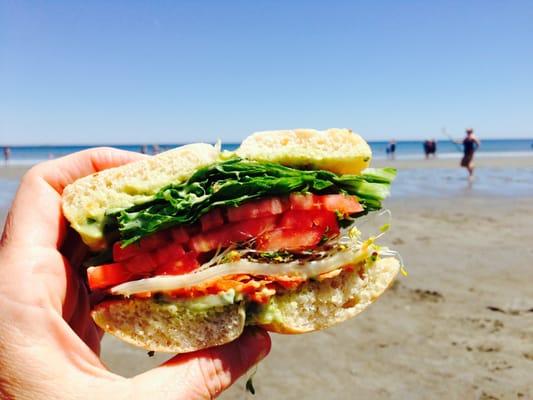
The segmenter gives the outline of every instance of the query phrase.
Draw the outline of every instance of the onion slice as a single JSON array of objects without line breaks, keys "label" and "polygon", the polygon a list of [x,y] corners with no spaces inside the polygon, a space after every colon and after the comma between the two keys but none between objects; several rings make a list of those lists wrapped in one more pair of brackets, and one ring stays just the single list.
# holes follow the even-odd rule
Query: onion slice
[{"label": "onion slice", "polygon": [[368,241],[359,246],[349,246],[344,250],[323,259],[306,262],[294,261],[286,263],[278,263],[274,264],[253,262],[248,260],[244,260],[216,265],[209,268],[187,274],[173,276],[163,275],[124,283],[111,288],[110,293],[117,295],[129,296],[135,293],[168,291],[195,286],[214,279],[230,275],[241,274],[279,276],[298,276],[305,280],[347,265],[360,263],[368,258],[376,248],[372,241]]}]

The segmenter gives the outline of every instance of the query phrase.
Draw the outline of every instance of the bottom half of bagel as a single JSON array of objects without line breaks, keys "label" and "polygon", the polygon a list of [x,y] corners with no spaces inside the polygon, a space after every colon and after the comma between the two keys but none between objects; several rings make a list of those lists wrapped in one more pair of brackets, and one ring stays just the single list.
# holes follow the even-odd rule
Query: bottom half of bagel
[{"label": "bottom half of bagel", "polygon": [[294,334],[310,332],[326,328],[346,320],[358,314],[378,298],[392,283],[400,268],[400,264],[394,257],[380,259],[362,274],[353,269],[343,269],[338,275],[318,281],[310,279],[296,289],[279,292],[272,296],[267,304],[261,305],[243,300],[231,304],[216,306],[198,310],[189,306],[189,301],[176,299],[161,301],[154,298],[128,298],[108,300],[97,305],[92,312],[93,319],[103,330],[127,342],[151,351],[184,353],[223,344],[234,340],[241,335],[246,325],[257,325],[273,332]]}]

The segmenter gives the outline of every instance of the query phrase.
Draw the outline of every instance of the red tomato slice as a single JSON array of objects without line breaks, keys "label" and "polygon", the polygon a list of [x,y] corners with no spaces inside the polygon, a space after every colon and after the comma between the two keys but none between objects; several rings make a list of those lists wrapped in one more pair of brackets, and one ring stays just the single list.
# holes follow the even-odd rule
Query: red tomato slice
[{"label": "red tomato slice", "polygon": [[289,197],[290,205],[291,210],[313,210],[313,209],[317,210],[321,209],[321,203],[317,196],[310,193],[305,194],[301,193],[291,193]]},{"label": "red tomato slice", "polygon": [[211,231],[193,236],[189,242],[189,246],[198,253],[202,253],[229,246],[230,244],[248,240],[275,228],[277,217],[273,216],[261,218],[251,219],[230,224]]},{"label": "red tomato slice", "polygon": [[282,215],[279,227],[285,229],[312,229],[316,228],[329,236],[339,233],[339,229],[337,219],[335,213],[329,211],[313,210],[291,210]]},{"label": "red tomato slice", "polygon": [[269,198],[251,201],[236,207],[229,207],[227,210],[227,216],[229,221],[231,222],[264,217],[281,214],[283,212],[288,208],[287,202],[279,198]]},{"label": "red tomato slice", "polygon": [[180,226],[180,227],[173,228],[170,230],[171,236],[173,242],[179,244],[185,243],[189,240],[189,236],[185,227]]},{"label": "red tomato slice", "polygon": [[231,242],[237,242],[249,240],[276,228],[277,216],[270,216],[261,218],[246,220],[232,224],[228,228],[230,235],[232,239]]},{"label": "red tomato slice", "polygon": [[168,231],[164,230],[166,231],[161,231],[142,238],[140,241],[140,249],[144,251],[148,251],[159,248],[165,246],[168,242],[169,238]]},{"label": "red tomato slice", "polygon": [[294,193],[290,195],[290,205],[292,210],[315,210],[320,209],[334,212],[337,211],[343,214],[351,214],[363,211],[362,205],[361,207],[356,196],[340,194],[325,195],[307,194],[302,194]]},{"label": "red tomato slice", "polygon": [[200,222],[202,231],[207,231],[211,229],[215,228],[224,224],[224,221],[222,213],[220,209],[216,208],[211,211],[200,218]]},{"label": "red tomato slice", "polygon": [[280,228],[266,233],[258,237],[256,244],[256,248],[261,251],[296,250],[304,250],[313,248],[319,243],[324,233],[319,229],[310,229],[306,230],[298,229],[282,229]]},{"label": "red tomato slice", "polygon": [[185,254],[185,252],[182,246],[178,244],[173,243],[168,245],[153,252],[152,255],[157,265],[161,265],[171,261],[177,260]]},{"label": "red tomato slice", "polygon": [[201,234],[196,235],[192,237],[189,243],[189,248],[190,248],[199,253],[209,252],[209,251],[217,249],[217,248],[229,245],[229,240],[230,239],[226,240],[226,234],[222,234],[218,230],[207,233]]},{"label": "red tomato slice", "polygon": [[134,243],[122,248],[120,242],[115,242],[113,246],[113,259],[116,263],[133,257],[142,253],[143,251],[140,247],[138,243]]},{"label": "red tomato slice", "polygon": [[340,194],[335,194],[333,195],[326,195],[322,196],[321,200],[323,205],[323,209],[334,212],[337,211],[343,214],[351,214],[363,211],[363,208],[358,201],[357,197],[353,196],[346,195]]},{"label": "red tomato slice", "polygon": [[176,260],[166,263],[158,267],[155,271],[155,275],[179,275],[187,273],[192,271],[199,267],[199,264],[197,260],[197,254],[194,252],[188,252],[180,258]]},{"label": "red tomato slice", "polygon": [[144,253],[131,258],[126,260],[122,262],[122,265],[131,272],[134,273],[141,274],[150,272],[156,268],[157,264],[153,256],[149,253]]},{"label": "red tomato slice", "polygon": [[94,267],[88,267],[87,272],[88,282],[91,290],[107,288],[130,280],[134,275],[122,265],[119,263],[114,263],[110,264],[106,264]]}]

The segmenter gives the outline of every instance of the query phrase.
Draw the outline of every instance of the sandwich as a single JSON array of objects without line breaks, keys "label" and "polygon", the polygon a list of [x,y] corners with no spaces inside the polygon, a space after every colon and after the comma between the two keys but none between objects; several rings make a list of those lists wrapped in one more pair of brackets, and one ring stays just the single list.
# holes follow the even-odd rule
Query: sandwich
[{"label": "sandwich", "polygon": [[347,129],[311,130],[310,129],[258,132],[246,138],[235,152],[220,151],[220,145],[190,144],[123,166],[102,171],[78,180],[65,188],[62,199],[63,214],[93,252],[85,264],[88,288],[102,299],[91,310],[92,319],[105,331],[127,342],[151,351],[184,353],[226,343],[239,337],[246,325],[256,325],[273,332],[295,334],[324,329],[357,315],[380,296],[391,284],[401,267],[394,252],[378,245],[375,241],[389,225],[384,225],[374,232],[364,231],[372,217],[379,214],[396,172],[393,168],[370,169],[371,149],[360,136]]}]

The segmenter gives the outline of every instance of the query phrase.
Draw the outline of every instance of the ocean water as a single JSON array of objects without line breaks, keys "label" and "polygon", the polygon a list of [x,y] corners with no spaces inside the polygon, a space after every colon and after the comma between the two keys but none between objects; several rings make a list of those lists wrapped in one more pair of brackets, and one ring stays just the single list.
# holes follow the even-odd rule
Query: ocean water
[{"label": "ocean water", "polygon": [[502,198],[533,197],[533,168],[476,168],[474,180],[469,182],[466,172],[463,168],[419,169],[398,169],[398,175],[392,186],[392,201],[410,198],[442,198],[459,199],[463,197],[497,197]]},{"label": "ocean water", "polygon": [[[427,169],[420,169],[405,169],[399,170],[398,176],[393,185],[393,199],[402,199],[420,197],[459,197],[464,196],[533,197],[533,168],[477,168],[474,182],[468,182],[464,169],[457,168]],[[29,165],[40,161],[65,155],[95,146],[19,146],[11,148],[12,156],[9,165]],[[532,140],[485,140],[475,157],[492,156],[508,157],[533,155]],[[424,157],[421,142],[407,141],[397,143],[397,159],[420,159]],[[18,186],[18,180],[0,178],[0,213],[8,207]],[[458,157],[460,153],[454,144],[449,142],[438,142],[438,158]],[[375,159],[385,158],[386,142],[370,142]],[[134,151],[141,151],[141,145],[118,145],[113,147]],[[233,150],[239,145],[230,143],[223,145],[223,149]],[[178,145],[165,144],[158,147],[161,151],[172,148]],[[148,146],[148,152],[152,152],[152,146]]]},{"label": "ocean water", "polygon": [[[40,161],[58,157],[89,148],[98,146],[96,145],[79,145],[75,146],[49,145],[41,146],[11,146],[11,158],[10,162],[13,164],[32,164]],[[477,154],[478,156],[489,155],[497,156],[533,154],[533,138],[531,139],[511,139],[483,140],[482,145]],[[396,148],[396,157],[399,159],[415,159],[424,157],[423,149],[421,141],[398,141]],[[461,146],[455,144],[449,141],[437,141],[437,150],[439,158],[454,157],[461,152]],[[369,143],[372,149],[374,158],[379,159],[386,157],[386,152],[387,142],[383,141],[374,141]],[[142,144],[134,144],[130,145],[111,145],[114,147],[131,151],[141,151]],[[173,144],[159,144],[159,150],[162,151],[170,149],[180,145],[179,143]],[[222,148],[226,150],[234,150],[238,147],[238,143],[223,143]],[[148,153],[153,153],[153,145],[147,145]]]}]

